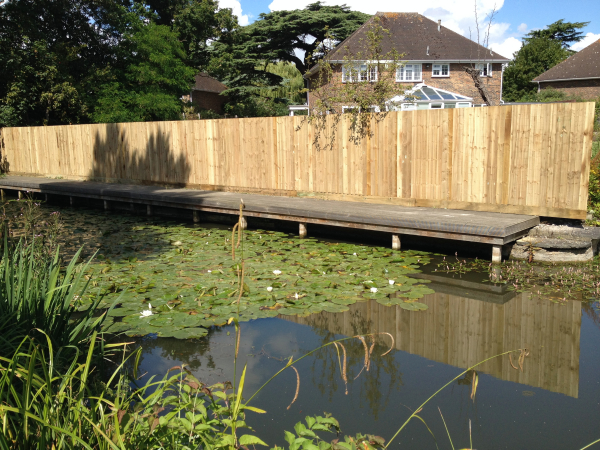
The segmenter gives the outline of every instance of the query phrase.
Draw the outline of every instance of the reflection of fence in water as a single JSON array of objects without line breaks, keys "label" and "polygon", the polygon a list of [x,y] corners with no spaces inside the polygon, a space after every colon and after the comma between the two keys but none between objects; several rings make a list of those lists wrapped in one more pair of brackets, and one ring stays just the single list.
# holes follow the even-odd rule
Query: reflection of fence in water
[{"label": "reflection of fence in water", "polygon": [[[526,347],[532,352],[526,359],[523,373],[511,368],[508,357],[494,359],[480,366],[480,370],[498,378],[578,397],[581,314],[581,304],[577,301],[570,302],[565,306],[541,299],[533,299],[529,293],[520,294],[506,304],[495,304],[448,294],[436,293],[424,297],[421,301],[429,306],[427,311],[411,312],[398,307],[385,307],[373,301],[351,305],[349,311],[342,313],[322,313],[305,317],[284,317],[290,321],[326,329],[331,332],[344,335],[373,332],[389,332],[394,336],[397,349],[422,356],[431,360],[462,368],[466,368],[485,359],[508,350]],[[512,360],[517,365],[518,356]]]}]

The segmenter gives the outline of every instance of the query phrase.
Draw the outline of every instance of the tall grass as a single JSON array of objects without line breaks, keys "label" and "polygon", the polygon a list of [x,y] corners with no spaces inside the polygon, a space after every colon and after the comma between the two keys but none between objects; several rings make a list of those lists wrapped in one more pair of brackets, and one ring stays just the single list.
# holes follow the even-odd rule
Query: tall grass
[{"label": "tall grass", "polygon": [[78,265],[81,249],[75,255],[66,267],[62,270],[58,247],[53,254],[37,251],[35,240],[27,244],[20,240],[12,251],[9,247],[8,242],[5,237],[2,259],[0,261],[0,337],[0,355],[6,356],[24,336],[37,334],[41,329],[56,348],[85,344],[94,330],[98,330],[105,318],[105,313],[94,318],[100,299],[96,299],[89,309],[78,317],[74,316],[76,300],[83,295],[89,282],[83,278],[89,263]]}]

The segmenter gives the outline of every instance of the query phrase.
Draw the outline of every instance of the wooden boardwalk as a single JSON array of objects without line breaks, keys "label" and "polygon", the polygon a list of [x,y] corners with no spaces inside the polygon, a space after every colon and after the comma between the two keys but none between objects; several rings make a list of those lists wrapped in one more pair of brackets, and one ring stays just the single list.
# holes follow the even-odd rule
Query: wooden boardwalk
[{"label": "wooden boardwalk", "polygon": [[20,176],[8,176],[0,179],[0,189],[6,190],[27,191],[50,195],[68,196],[72,198],[104,200],[105,208],[110,208],[110,202],[116,202],[147,205],[148,214],[152,214],[152,207],[168,207],[192,210],[194,221],[200,221],[201,213],[208,212],[238,215],[241,198],[245,203],[244,216],[298,222],[301,235],[306,233],[307,223],[387,232],[393,235],[392,242],[395,248],[400,248],[400,236],[405,235],[420,236],[491,244],[493,261],[500,261],[502,246],[518,239],[539,223],[539,217],[535,216],[475,211],[452,210],[352,202],[225,192],[165,188],[154,186],[117,184]]}]

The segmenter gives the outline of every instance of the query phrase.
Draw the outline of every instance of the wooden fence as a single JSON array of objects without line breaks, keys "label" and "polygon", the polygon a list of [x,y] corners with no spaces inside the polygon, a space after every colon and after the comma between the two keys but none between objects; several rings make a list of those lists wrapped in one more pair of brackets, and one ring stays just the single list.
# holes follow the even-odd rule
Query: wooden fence
[{"label": "wooden fence", "polygon": [[298,117],[258,118],[17,128],[2,129],[5,151],[12,173],[127,182],[183,185],[194,188],[224,190],[406,205],[519,213],[572,218],[585,218],[593,125],[594,103],[565,103],[556,104],[507,106],[390,113],[384,120],[372,122],[372,135],[356,144],[349,141],[349,117],[344,117],[338,128],[332,150],[319,150],[312,145],[314,129]]}]

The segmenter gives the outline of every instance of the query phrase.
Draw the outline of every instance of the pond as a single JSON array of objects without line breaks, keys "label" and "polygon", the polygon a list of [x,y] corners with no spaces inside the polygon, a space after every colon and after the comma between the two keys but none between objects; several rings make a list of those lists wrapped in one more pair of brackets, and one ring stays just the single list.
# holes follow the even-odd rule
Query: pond
[{"label": "pond", "polygon": [[[526,347],[530,351],[520,371],[516,356],[511,362],[507,356],[491,359],[477,368],[479,382],[474,401],[471,396],[474,373],[468,373],[440,393],[420,412],[436,439],[420,421],[412,421],[390,447],[418,449],[451,448],[440,412],[444,418],[455,448],[468,448],[471,435],[474,448],[579,449],[600,437],[597,424],[600,408],[600,315],[595,302],[576,300],[557,302],[510,286],[490,283],[488,273],[449,274],[437,270],[442,257],[415,251],[397,253],[384,248],[349,242],[311,239],[303,241],[281,232],[249,229],[245,235],[245,282],[249,285],[241,299],[241,340],[238,363],[238,377],[244,363],[248,367],[245,392],[250,395],[284,365],[290,356],[296,358],[336,338],[379,332],[367,373],[364,344],[358,338],[345,342],[347,383],[342,376],[336,349],[330,345],[297,363],[300,383],[296,401],[297,374],[288,368],[256,397],[254,405],[267,411],[264,415],[248,413],[247,420],[260,438],[272,445],[286,445],[283,430],[290,430],[306,416],[330,413],[339,420],[344,434],[369,433],[390,439],[414,409],[447,382],[472,365],[503,352]],[[235,328],[225,324],[227,317],[236,314],[236,285],[240,272],[231,256],[231,227],[212,224],[192,224],[81,209],[42,207],[42,214],[59,209],[65,224],[61,237],[68,253],[85,244],[87,255],[97,249],[91,293],[105,292],[104,304],[121,295],[122,311],[112,315],[114,329],[121,329],[133,336],[152,329],[152,335],[134,338],[142,348],[140,372],[162,377],[171,366],[185,364],[199,380],[207,383],[230,380],[234,377]],[[135,319],[153,303],[151,319],[159,322],[140,325]],[[174,311],[187,316],[190,323],[184,327]],[[126,293],[119,292],[124,285],[131,287]],[[120,320],[131,316],[129,324]]]}]

